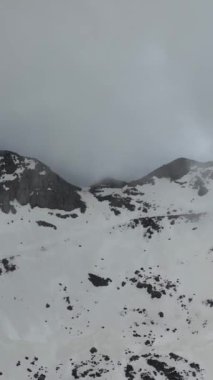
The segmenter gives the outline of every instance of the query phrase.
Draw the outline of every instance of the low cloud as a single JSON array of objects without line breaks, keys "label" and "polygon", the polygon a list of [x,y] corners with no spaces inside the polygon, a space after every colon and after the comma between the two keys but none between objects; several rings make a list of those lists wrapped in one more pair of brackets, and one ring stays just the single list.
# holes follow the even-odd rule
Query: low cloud
[{"label": "low cloud", "polygon": [[194,0],[172,2],[168,0],[151,1],[103,0],[58,2],[54,0],[49,3],[39,0],[35,2],[30,0],[2,0],[0,8],[0,47],[1,51],[0,74],[0,149],[9,149],[41,159],[71,182],[86,185],[107,176],[111,176],[128,180],[138,178],[168,161],[183,156],[203,161],[213,159],[213,110],[212,106],[213,90],[212,12],[213,2]]}]

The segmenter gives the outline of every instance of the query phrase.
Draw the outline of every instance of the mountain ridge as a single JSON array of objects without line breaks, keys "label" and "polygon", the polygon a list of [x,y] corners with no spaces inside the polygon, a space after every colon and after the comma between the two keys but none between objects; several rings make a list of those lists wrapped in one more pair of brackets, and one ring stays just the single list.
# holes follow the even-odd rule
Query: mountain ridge
[{"label": "mountain ridge", "polygon": [[213,168],[213,161],[201,162],[194,160],[189,159],[184,157],[180,157],[168,163],[163,165],[152,171],[151,172],[140,179],[129,182],[130,183],[128,184],[133,186],[138,184],[141,185],[149,182],[153,177],[162,178],[167,178],[173,181],[181,179],[182,177],[188,173],[193,166],[196,166],[200,168],[207,168],[212,166]]},{"label": "mountain ridge", "polygon": [[[178,179],[167,177],[160,177],[161,173],[142,185],[115,187],[123,183],[108,180],[92,189],[74,189],[85,208],[85,213],[79,207],[69,211],[53,208],[33,207],[28,203],[21,205],[9,199],[11,207],[15,208],[15,213],[0,213],[0,288],[1,310],[0,339],[0,377],[4,380],[62,380],[99,378],[106,380],[211,380],[213,368],[212,361],[213,301],[211,288],[213,257],[212,225],[213,221],[213,167],[209,164],[195,165],[193,161],[189,169],[177,173],[185,176]],[[32,175],[42,179],[42,184],[48,192],[48,181],[44,182],[42,177],[53,175],[33,160],[14,156],[0,157],[0,189],[6,187],[5,192],[13,192],[13,187],[22,189],[22,177],[29,181]]]},{"label": "mountain ridge", "polygon": [[[13,212],[17,212],[13,204],[15,200],[21,205],[29,204],[32,208],[36,207],[54,209],[69,212],[78,209],[82,212],[85,212],[86,206],[81,197],[82,189],[66,181],[40,161],[34,158],[25,157],[13,152],[6,150],[0,150],[0,208],[4,213]],[[213,168],[213,162],[200,162],[184,158],[178,158],[156,169],[148,174],[137,180],[128,182],[111,178],[106,178],[90,186],[89,190],[99,201],[108,200],[117,207],[127,207],[132,208],[128,198],[111,196],[102,197],[100,193],[105,189],[120,189],[126,193],[132,193],[134,188],[150,183],[154,183],[154,178],[165,178],[171,181],[178,181],[185,175],[191,171],[193,167],[204,169]],[[199,190],[199,195],[205,195],[207,191],[203,181],[200,177],[196,177],[195,185]],[[118,209],[113,208],[115,213]]]}]

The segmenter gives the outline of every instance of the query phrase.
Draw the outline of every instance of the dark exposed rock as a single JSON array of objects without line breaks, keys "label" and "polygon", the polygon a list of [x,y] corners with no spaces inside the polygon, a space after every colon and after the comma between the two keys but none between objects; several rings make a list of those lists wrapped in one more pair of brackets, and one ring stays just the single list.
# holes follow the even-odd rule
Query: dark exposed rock
[{"label": "dark exposed rock", "polygon": [[135,374],[136,374],[132,365],[128,364],[125,369],[125,377],[129,380],[133,380],[135,378]]},{"label": "dark exposed rock", "polygon": [[[165,379],[170,380],[183,380],[191,378],[199,379],[203,378],[202,373],[203,371],[199,365],[199,364],[192,362],[191,363],[186,359],[173,353],[169,353],[169,363],[167,363],[167,358],[161,358],[160,355],[156,354],[152,357],[149,356],[147,359],[147,364],[152,367],[158,374],[163,375]],[[182,364],[179,369],[178,362]],[[181,369],[182,365],[184,365],[184,369]]]},{"label": "dark exposed rock", "polygon": [[94,347],[93,346],[90,350],[90,354],[91,353],[93,354],[97,352],[97,349]]},{"label": "dark exposed rock", "polygon": [[184,378],[181,374],[176,371],[175,367],[170,367],[164,362],[160,361],[156,359],[151,359],[151,358],[147,360],[147,364],[155,368],[157,372],[164,375],[166,379],[171,380],[184,380]]},{"label": "dark exposed rock", "polygon": [[40,221],[42,220],[35,222],[40,226],[52,228],[56,230],[58,228],[56,226],[52,224],[45,221]]},{"label": "dark exposed rock", "polygon": [[179,282],[178,278],[175,282],[161,277],[161,275],[152,274],[152,270],[151,266],[148,274],[146,274],[146,270],[144,268],[140,268],[140,270],[136,270],[133,277],[125,279],[138,289],[145,289],[152,299],[159,299],[163,296],[166,296],[168,293],[170,296],[176,292],[178,287]]},{"label": "dark exposed rock", "polygon": [[62,219],[66,219],[71,217],[71,214],[65,214],[65,215],[58,213],[56,213],[56,215],[57,217]]},{"label": "dark exposed rock", "polygon": [[0,260],[0,275],[4,274],[5,273],[14,272],[17,268],[15,264],[13,263],[14,257],[15,256],[12,256],[8,258],[4,258]]},{"label": "dark exposed rock", "polygon": [[155,232],[160,233],[164,228],[162,222],[165,218],[169,220],[171,225],[174,225],[177,220],[182,220],[186,222],[196,222],[200,220],[200,218],[206,215],[205,213],[188,213],[186,214],[178,214],[162,215],[146,217],[141,217],[133,219],[131,219],[129,223],[125,225],[119,225],[120,228],[125,227],[129,228],[134,229],[139,226],[141,226],[145,229],[144,236],[144,237],[148,237],[150,240]]},{"label": "dark exposed rock", "polygon": [[156,380],[148,373],[142,373],[141,375],[141,379],[144,380]]},{"label": "dark exposed rock", "polygon": [[154,232],[160,232],[163,228],[160,222],[162,221],[163,217],[164,216],[157,216],[155,217],[146,217],[136,218],[130,221],[129,225],[128,226],[134,229],[136,227],[139,225],[141,225],[146,229],[145,236],[148,236],[150,239]]},{"label": "dark exposed rock", "polygon": [[113,281],[109,278],[106,278],[106,279],[96,275],[89,273],[89,280],[93,285],[97,287],[102,286],[108,286],[110,282],[111,282]]},{"label": "dark exposed rock", "polygon": [[111,208],[111,209],[114,213],[116,216],[121,214],[121,213],[118,209],[114,208]]},{"label": "dark exposed rock", "polygon": [[213,300],[212,299],[208,299],[205,301],[205,305],[211,307],[213,307]]},{"label": "dark exposed rock", "polygon": [[161,298],[162,294],[160,291],[155,290],[155,288],[150,284],[138,282],[136,286],[137,288],[142,289],[142,288],[146,289],[148,294],[150,294],[151,298],[159,298],[157,299]]},{"label": "dark exposed rock", "polygon": [[38,380],[45,380],[46,378],[47,377],[43,374],[40,374],[38,378]]},{"label": "dark exposed rock", "polygon": [[[118,194],[114,193],[107,195],[103,195],[97,191],[91,190],[91,191],[96,198],[101,202],[104,201],[108,201],[111,209],[116,215],[116,208],[125,208],[129,210],[130,211],[134,211],[135,209],[135,205],[131,203],[132,199],[131,197],[125,196],[121,196]],[[120,214],[120,210],[117,214],[117,215]]]},{"label": "dark exposed rock", "polygon": [[84,212],[86,207],[79,194],[78,195],[79,188],[68,183],[52,171],[44,164],[37,160],[24,157],[12,152],[6,151],[0,151],[0,208],[4,213],[15,212],[14,206],[10,203],[17,200],[20,205],[25,205],[29,204],[32,208],[36,207],[71,211],[77,208]]},{"label": "dark exposed rock", "polygon": [[200,371],[200,367],[199,364],[192,362],[194,363],[190,363],[190,367],[194,369],[199,372]]},{"label": "dark exposed rock", "polygon": [[72,365],[72,378],[76,379],[80,379],[85,378],[85,379],[94,378],[99,378],[104,379],[106,375],[110,372],[112,373],[114,369],[114,364],[113,362],[108,355],[102,355],[97,353],[97,350],[94,346],[90,351],[90,356],[87,360],[81,361],[78,363],[71,361]]}]

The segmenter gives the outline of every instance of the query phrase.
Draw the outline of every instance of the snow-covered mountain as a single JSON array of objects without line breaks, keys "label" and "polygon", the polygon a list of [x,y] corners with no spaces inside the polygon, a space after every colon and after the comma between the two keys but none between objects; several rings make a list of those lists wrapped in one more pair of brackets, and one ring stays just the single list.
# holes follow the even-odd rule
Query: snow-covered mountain
[{"label": "snow-covered mountain", "polygon": [[80,189],[66,182],[37,160],[22,157],[14,153],[0,151],[0,234],[1,248],[0,273],[0,378],[8,380],[23,380],[27,379],[50,380],[90,379],[94,378],[122,380],[211,380],[213,369],[212,359],[213,341],[213,295],[211,286],[213,265],[213,163],[200,163],[185,159],[179,159],[158,169],[142,179],[129,183],[108,179],[87,189]]},{"label": "snow-covered mountain", "polygon": [[0,209],[5,212],[15,212],[14,205],[10,202],[16,200],[22,205],[28,204],[33,208],[37,206],[38,207],[53,209],[62,209],[67,211],[71,211],[76,208],[80,208],[84,210],[85,206],[77,192],[79,188],[68,183],[51,171],[48,167],[37,160],[29,158],[23,157],[15,153],[6,151],[0,151]]}]

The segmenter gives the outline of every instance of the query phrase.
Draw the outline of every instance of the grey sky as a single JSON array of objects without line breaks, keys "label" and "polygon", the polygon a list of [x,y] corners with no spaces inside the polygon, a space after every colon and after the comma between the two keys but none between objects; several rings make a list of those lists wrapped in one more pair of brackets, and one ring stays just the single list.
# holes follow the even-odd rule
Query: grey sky
[{"label": "grey sky", "polygon": [[0,149],[10,149],[41,159],[72,182],[86,184],[107,176],[112,176],[124,179],[134,179],[140,177],[163,163],[180,156],[201,160],[213,159],[213,20],[213,0],[35,0],[0,0]]}]

